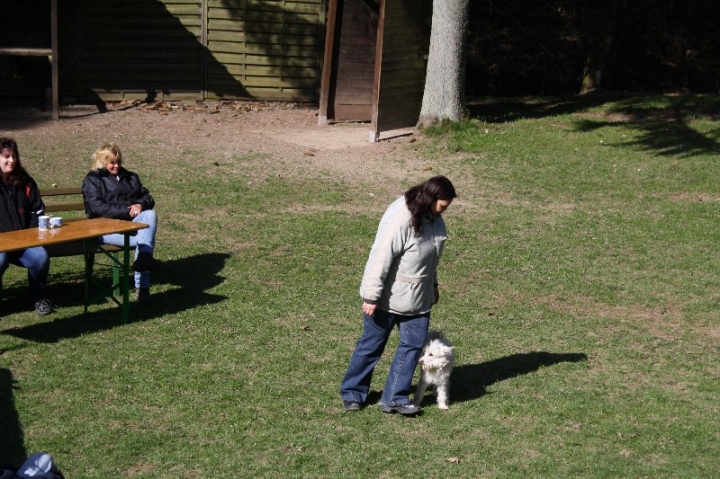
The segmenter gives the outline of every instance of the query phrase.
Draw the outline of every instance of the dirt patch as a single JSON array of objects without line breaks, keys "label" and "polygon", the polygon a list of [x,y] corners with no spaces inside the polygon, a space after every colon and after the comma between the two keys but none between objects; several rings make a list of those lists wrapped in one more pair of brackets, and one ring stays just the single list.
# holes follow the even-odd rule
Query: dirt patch
[{"label": "dirt patch", "polygon": [[[318,126],[317,107],[294,103],[228,102],[189,104],[179,104],[127,102],[108,104],[101,109],[92,105],[77,105],[60,107],[60,121],[51,121],[48,112],[38,108],[15,106],[0,109],[0,135],[16,137],[19,142],[25,134],[42,135],[50,144],[54,138],[77,136],[82,139],[77,151],[70,154],[89,158],[93,150],[106,141],[116,141],[128,151],[132,151],[133,142],[144,143],[151,142],[166,151],[197,148],[219,154],[221,158],[256,153],[269,155],[274,159],[287,162],[301,162],[303,166],[332,170],[344,177],[366,176],[370,172],[382,173],[384,177],[407,177],[408,168],[419,172],[422,178],[422,163],[411,150],[403,148],[417,140],[414,128],[383,132],[379,142],[370,143],[370,124],[360,122],[339,122]],[[388,156],[400,157],[402,162],[386,161]],[[26,158],[30,152],[24,150],[21,142],[21,152]]]},{"label": "dirt patch", "polygon": [[[243,102],[228,102],[180,104],[127,102],[104,105],[102,110],[93,105],[61,106],[59,121],[53,121],[48,111],[36,106],[0,104],[0,136],[10,136],[18,141],[24,165],[42,187],[76,185],[90,167],[92,153],[106,141],[115,141],[121,146],[129,169],[137,171],[149,182],[154,174],[170,180],[187,175],[225,174],[243,176],[251,184],[271,176],[296,178],[302,181],[323,178],[341,181],[359,193],[372,186],[371,196],[383,196],[376,206],[382,210],[395,195],[435,174],[444,174],[451,178],[460,195],[453,209],[462,208],[479,213],[483,211],[488,198],[497,196],[497,188],[477,180],[463,165],[466,161],[462,153],[447,152],[430,159],[422,155],[430,139],[411,128],[381,133],[380,142],[370,143],[370,123],[342,121],[319,126],[317,106],[293,103]],[[164,203],[170,209],[173,203],[166,198]]]}]

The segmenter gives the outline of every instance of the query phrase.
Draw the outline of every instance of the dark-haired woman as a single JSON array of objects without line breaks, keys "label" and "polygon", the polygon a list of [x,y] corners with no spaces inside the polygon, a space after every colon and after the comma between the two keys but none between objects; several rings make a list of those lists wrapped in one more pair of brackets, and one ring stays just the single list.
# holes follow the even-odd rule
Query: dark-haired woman
[{"label": "dark-haired woman", "polygon": [[412,378],[428,332],[431,306],[439,301],[437,268],[447,236],[442,214],[450,205],[456,196],[452,183],[445,176],[436,176],[412,188],[391,204],[382,217],[365,269],[360,290],[364,323],[363,332],[354,350],[348,369],[340,387],[340,391],[345,411],[360,410],[366,402],[374,369],[382,354],[392,331],[396,325],[399,331],[399,342],[380,401],[381,412],[415,415],[421,410],[409,400]]},{"label": "dark-haired woman", "polygon": [[[0,197],[0,232],[9,232],[38,226],[38,217],[44,214],[45,206],[36,183],[21,165],[20,157],[17,144],[14,140],[6,138],[0,138],[0,183],[2,190]],[[23,250],[5,253],[0,251],[0,282],[10,263],[27,268],[30,293],[36,313],[43,315],[51,313],[53,309],[52,303],[46,298],[47,280],[49,269],[49,257],[44,247],[34,247]]]}]

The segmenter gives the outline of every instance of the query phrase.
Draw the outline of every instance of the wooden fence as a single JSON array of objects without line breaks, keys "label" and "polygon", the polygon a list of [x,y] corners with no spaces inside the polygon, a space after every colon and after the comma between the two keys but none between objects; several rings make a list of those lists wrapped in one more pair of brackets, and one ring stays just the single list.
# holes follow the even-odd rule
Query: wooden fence
[{"label": "wooden fence", "polygon": [[[315,101],[318,95],[325,23],[326,0],[64,0],[58,4],[60,91],[65,100],[77,98],[83,101],[107,101],[127,99],[250,99],[300,101]],[[33,0],[38,7],[33,11],[37,16],[50,15],[43,3]],[[21,24],[15,23],[17,31],[14,37],[23,37]],[[37,22],[38,28],[47,28],[48,22]],[[5,76],[10,79],[14,73],[6,71]]]}]

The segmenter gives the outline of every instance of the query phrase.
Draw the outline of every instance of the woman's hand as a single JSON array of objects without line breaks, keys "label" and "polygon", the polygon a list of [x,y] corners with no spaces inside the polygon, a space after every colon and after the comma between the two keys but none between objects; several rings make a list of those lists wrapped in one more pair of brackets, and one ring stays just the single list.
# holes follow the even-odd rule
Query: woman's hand
[{"label": "woman's hand", "polygon": [[375,312],[377,308],[377,305],[364,302],[363,301],[362,309],[365,314],[369,316],[374,316]]},{"label": "woman's hand", "polygon": [[134,204],[129,207],[129,215],[133,218],[137,217],[143,209],[141,204]]},{"label": "woman's hand", "polygon": [[433,304],[437,304],[439,302],[440,296],[439,288],[437,287],[435,287],[434,289],[434,293],[435,303]]}]

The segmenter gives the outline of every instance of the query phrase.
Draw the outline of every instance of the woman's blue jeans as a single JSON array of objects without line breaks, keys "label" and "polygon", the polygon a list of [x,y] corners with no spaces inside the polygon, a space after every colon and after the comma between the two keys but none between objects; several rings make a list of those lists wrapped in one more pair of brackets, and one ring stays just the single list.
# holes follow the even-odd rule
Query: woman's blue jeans
[{"label": "woman's blue jeans", "polygon": [[[153,254],[157,227],[157,216],[155,210],[144,210],[131,221],[148,224],[148,228],[138,230],[134,236],[130,236],[130,246],[135,248],[135,259],[141,253],[148,253]],[[102,236],[97,240],[101,243],[124,247],[124,234],[110,234]],[[142,272],[135,272],[134,278],[135,288],[146,288],[150,287],[150,271],[144,271]]]},{"label": "woman's blue jeans", "polygon": [[373,371],[382,354],[393,329],[397,324],[399,331],[399,343],[387,379],[380,402],[386,405],[396,406],[408,404],[414,372],[427,336],[430,318],[429,312],[413,316],[406,316],[377,310],[374,316],[363,315],[364,322],[363,333],[357,343],[345,376],[339,389],[343,400],[365,403],[369,392]]},{"label": "woman's blue jeans", "polygon": [[49,270],[49,258],[46,250],[42,247],[34,247],[21,251],[5,253],[0,253],[0,280],[11,263],[28,269],[29,292],[32,299],[37,300],[43,298],[45,295]]}]

